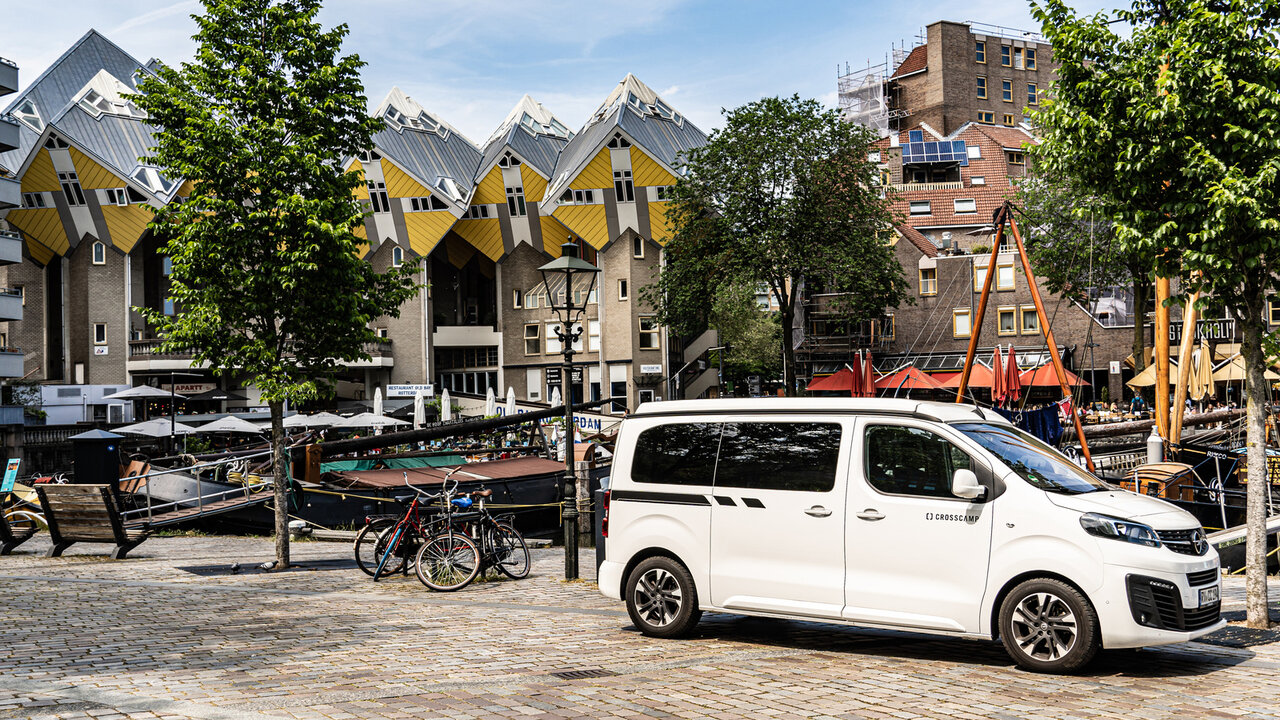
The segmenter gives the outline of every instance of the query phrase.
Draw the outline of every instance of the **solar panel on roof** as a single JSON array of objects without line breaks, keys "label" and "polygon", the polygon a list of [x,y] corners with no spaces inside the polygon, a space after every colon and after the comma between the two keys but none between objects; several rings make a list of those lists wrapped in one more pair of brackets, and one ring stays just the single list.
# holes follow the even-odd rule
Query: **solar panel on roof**
[{"label": "solar panel on roof", "polygon": [[[903,145],[902,162],[907,165],[931,163],[957,163],[962,166],[968,166],[968,157],[966,145],[962,139],[951,141],[914,141]],[[920,131],[909,131],[914,134]]]},{"label": "solar panel on roof", "polygon": [[914,143],[923,141],[923,131],[919,130],[910,130],[908,134],[908,141]]}]

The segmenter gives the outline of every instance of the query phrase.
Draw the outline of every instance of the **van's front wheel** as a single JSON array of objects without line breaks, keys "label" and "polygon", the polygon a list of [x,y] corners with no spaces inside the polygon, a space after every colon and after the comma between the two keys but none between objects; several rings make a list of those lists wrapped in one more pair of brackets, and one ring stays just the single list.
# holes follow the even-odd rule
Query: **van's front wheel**
[{"label": "van's front wheel", "polygon": [[626,600],[628,612],[634,624],[645,635],[666,638],[680,637],[688,633],[702,617],[692,577],[685,567],[671,558],[658,556],[641,561],[629,574],[626,589]]},{"label": "van's front wheel", "polygon": [[1097,615],[1086,598],[1073,587],[1055,579],[1033,579],[1019,584],[1005,598],[1001,606],[999,621],[1000,636],[1008,653],[1019,666],[1035,672],[1064,673],[1079,669],[1092,660],[1101,646]]}]

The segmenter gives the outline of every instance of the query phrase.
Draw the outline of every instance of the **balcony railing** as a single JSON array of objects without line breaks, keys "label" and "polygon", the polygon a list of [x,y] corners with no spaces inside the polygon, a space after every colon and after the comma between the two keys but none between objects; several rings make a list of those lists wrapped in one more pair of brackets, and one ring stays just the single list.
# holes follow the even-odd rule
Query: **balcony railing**
[{"label": "balcony railing", "polygon": [[129,340],[129,358],[158,358],[181,359],[190,359],[194,353],[192,349],[188,348],[173,350],[162,350],[161,347],[164,341],[157,338],[137,340]]},{"label": "balcony railing", "polygon": [[928,192],[944,190],[959,190],[963,189],[963,181],[955,181],[953,182],[915,183],[891,183],[887,186],[896,192],[904,193],[919,192]]},{"label": "balcony railing", "polygon": [[[129,341],[129,358],[138,358],[191,359],[194,354],[194,349],[186,348],[168,351],[160,349],[164,341],[156,338]],[[392,356],[392,342],[389,338],[364,344],[364,351],[374,358]]]}]

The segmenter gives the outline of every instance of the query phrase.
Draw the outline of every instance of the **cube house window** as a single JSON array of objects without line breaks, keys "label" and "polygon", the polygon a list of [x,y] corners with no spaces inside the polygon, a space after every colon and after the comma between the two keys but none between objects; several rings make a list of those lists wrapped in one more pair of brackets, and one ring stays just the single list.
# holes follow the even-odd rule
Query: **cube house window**
[{"label": "cube house window", "polygon": [[93,243],[92,250],[92,264],[97,265],[106,265],[106,245],[99,241]]}]

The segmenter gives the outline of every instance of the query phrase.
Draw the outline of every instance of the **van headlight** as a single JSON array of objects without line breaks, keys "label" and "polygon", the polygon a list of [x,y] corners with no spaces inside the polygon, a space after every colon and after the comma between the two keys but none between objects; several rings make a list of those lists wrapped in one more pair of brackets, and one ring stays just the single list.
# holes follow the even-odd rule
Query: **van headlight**
[{"label": "van headlight", "polygon": [[1090,534],[1101,537],[1125,541],[1152,547],[1160,547],[1161,543],[1156,533],[1150,526],[1132,521],[1094,513],[1086,513],[1080,517],[1080,523],[1084,530]]}]

